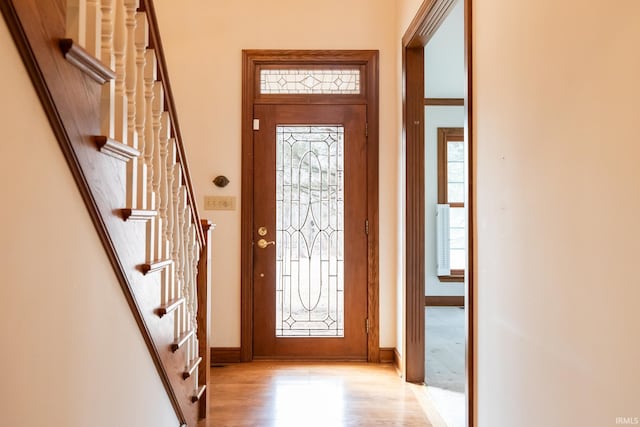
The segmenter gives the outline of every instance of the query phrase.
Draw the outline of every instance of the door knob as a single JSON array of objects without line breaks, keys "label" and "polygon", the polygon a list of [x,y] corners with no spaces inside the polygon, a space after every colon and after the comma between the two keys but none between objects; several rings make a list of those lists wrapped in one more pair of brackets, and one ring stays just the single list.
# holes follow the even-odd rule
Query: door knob
[{"label": "door knob", "polygon": [[268,242],[264,239],[259,239],[257,243],[257,244],[260,249],[264,249],[268,247],[270,245],[275,245],[275,241],[268,241]]}]

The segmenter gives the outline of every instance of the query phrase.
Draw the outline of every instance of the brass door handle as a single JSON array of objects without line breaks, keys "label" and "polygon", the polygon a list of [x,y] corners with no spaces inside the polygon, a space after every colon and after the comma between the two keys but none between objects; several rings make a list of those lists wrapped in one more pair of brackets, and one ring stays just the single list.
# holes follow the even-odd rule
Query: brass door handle
[{"label": "brass door handle", "polygon": [[264,239],[259,239],[257,243],[257,244],[260,249],[264,249],[268,247],[270,245],[275,245],[275,241],[270,241],[268,242]]}]

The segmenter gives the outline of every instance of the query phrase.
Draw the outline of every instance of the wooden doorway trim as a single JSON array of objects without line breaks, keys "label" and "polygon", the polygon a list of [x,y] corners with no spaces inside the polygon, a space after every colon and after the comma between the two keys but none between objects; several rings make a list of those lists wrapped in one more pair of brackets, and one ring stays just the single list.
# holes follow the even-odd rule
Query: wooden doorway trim
[{"label": "wooden doorway trim", "polygon": [[[457,0],[425,0],[409,26],[403,38],[403,133],[405,137],[406,187],[406,232],[405,236],[406,258],[405,320],[406,324],[405,355],[406,369],[406,381],[424,383],[425,349],[425,330],[424,307],[425,296],[424,245],[424,75],[424,47],[452,9]],[[476,312],[475,299],[474,252],[475,248],[474,237],[475,200],[474,173],[475,150],[472,131],[472,49],[471,45],[472,23],[472,2],[468,0],[464,4],[465,24],[465,64],[466,90],[464,102],[465,110],[465,138],[468,143],[468,170],[469,174],[468,191],[468,254],[467,277],[465,284],[466,330],[466,381],[467,427],[474,427],[476,418],[475,395],[476,362],[475,353],[475,324]]]},{"label": "wooden doorway trim", "polygon": [[[367,185],[368,189],[367,202],[367,211],[369,227],[367,256],[368,260],[367,287],[367,314],[369,322],[369,333],[367,339],[367,361],[378,363],[380,358],[379,339],[379,239],[378,195],[379,97],[379,52],[374,50],[243,50],[242,123],[242,181],[241,214],[241,339],[240,358],[244,362],[253,360],[253,280],[252,276],[253,250],[252,246],[253,232],[253,132],[252,128],[253,108],[255,103],[334,104],[364,104],[367,108]],[[361,95],[340,95],[340,99],[321,95],[282,95],[266,97],[259,94],[256,75],[260,66],[304,67],[353,66],[361,68]]]}]

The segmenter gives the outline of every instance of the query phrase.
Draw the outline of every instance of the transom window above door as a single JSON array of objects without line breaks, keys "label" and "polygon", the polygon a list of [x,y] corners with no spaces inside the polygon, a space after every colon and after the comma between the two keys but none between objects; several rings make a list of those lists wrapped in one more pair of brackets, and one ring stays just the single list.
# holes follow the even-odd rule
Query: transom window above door
[{"label": "transom window above door", "polygon": [[262,69],[260,72],[260,94],[360,94],[360,69]]},{"label": "transom window above door", "polygon": [[264,104],[288,102],[294,100],[304,103],[308,102],[337,103],[366,103],[370,84],[368,80],[370,72],[359,60],[352,63],[296,63],[280,64],[268,63],[256,64],[254,71],[254,83],[253,92],[257,103]]}]

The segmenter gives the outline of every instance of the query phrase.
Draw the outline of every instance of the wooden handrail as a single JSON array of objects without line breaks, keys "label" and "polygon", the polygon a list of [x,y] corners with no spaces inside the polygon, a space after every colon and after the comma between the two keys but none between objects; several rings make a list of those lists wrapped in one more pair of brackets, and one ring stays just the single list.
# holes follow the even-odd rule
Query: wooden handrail
[{"label": "wooden handrail", "polygon": [[[160,35],[157,18],[154,5],[152,0],[141,0],[141,2],[139,10],[144,10],[147,15],[149,25],[150,47],[154,48],[158,64],[158,80],[162,81],[165,97],[165,108],[170,115],[172,127],[172,134],[175,139],[178,150],[178,160],[182,167],[184,184],[187,190],[188,203],[190,208],[194,224],[200,224],[201,222],[197,206],[187,159],[185,152],[183,141],[173,94],[169,77],[165,55]],[[204,246],[205,240],[201,227],[196,227],[198,239],[202,248]]]}]

